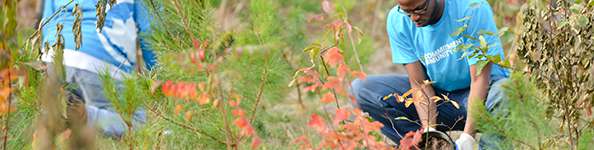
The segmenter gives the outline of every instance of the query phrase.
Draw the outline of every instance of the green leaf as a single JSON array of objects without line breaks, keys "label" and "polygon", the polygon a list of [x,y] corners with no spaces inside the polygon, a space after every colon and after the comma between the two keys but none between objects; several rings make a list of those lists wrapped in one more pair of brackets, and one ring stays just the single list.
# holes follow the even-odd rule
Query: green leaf
[{"label": "green leaf", "polygon": [[456,49],[457,50],[465,51],[471,48],[472,46],[472,44],[461,44],[457,46]]},{"label": "green leaf", "polygon": [[489,62],[490,61],[480,60],[475,64],[476,66],[476,76],[479,76],[482,71],[484,68]]},{"label": "green leaf", "polygon": [[575,4],[571,6],[570,9],[571,12],[577,14],[581,12],[584,8],[581,4]]},{"label": "green leaf", "polygon": [[471,19],[471,16],[465,16],[465,17],[458,19],[457,22],[463,22]]},{"label": "green leaf", "polygon": [[580,15],[577,19],[576,26],[577,24],[577,26],[582,28],[587,26],[589,22],[589,20],[586,16],[582,15]]},{"label": "green leaf", "polygon": [[310,58],[311,63],[315,63],[315,59],[319,57],[320,52],[321,48],[321,44],[316,42],[314,43],[313,43],[304,49],[303,51],[308,53]]},{"label": "green leaf", "polygon": [[480,45],[480,49],[488,49],[488,44],[485,38],[483,37],[485,36],[480,35],[479,38]]},{"label": "green leaf", "polygon": [[454,37],[458,36],[466,30],[468,26],[466,23],[464,26],[460,27],[454,32],[450,35],[453,37]]},{"label": "green leaf", "polygon": [[557,29],[560,29],[568,25],[569,23],[569,21],[565,20],[561,20],[563,21],[560,21],[557,27]]},{"label": "green leaf", "polygon": [[465,35],[467,34],[461,36],[463,36],[463,37],[473,41],[477,41],[479,39],[476,39],[476,38],[469,35]]},{"label": "green leaf", "polygon": [[490,31],[484,30],[480,30],[479,33],[479,35],[487,35],[491,36],[495,35],[495,33]]},{"label": "green leaf", "polygon": [[499,64],[501,61],[501,57],[498,55],[488,55],[487,58],[489,62],[494,62],[492,63]]}]

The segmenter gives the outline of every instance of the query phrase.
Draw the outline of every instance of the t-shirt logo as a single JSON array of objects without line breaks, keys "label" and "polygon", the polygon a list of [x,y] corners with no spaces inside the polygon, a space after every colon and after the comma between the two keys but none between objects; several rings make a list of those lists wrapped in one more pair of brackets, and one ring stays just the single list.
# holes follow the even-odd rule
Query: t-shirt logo
[{"label": "t-shirt logo", "polygon": [[435,50],[424,54],[422,58],[421,59],[424,63],[425,64],[432,64],[437,62],[444,58],[448,57],[455,52],[458,45],[462,43],[462,38],[460,38],[458,39],[453,41],[447,44],[446,44]]}]

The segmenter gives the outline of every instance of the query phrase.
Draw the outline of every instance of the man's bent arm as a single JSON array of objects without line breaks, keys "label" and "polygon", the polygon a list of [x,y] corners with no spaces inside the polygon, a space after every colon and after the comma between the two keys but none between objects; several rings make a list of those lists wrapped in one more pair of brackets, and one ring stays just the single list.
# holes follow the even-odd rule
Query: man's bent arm
[{"label": "man's bent arm", "polygon": [[430,98],[436,95],[435,94],[433,87],[429,85],[424,86],[424,81],[427,80],[425,69],[419,61],[417,61],[412,63],[406,64],[405,67],[408,73],[409,77],[409,81],[411,85],[412,89],[423,89],[421,90],[417,90],[413,95],[414,105],[416,109],[423,128],[432,127],[434,128],[436,120],[436,106],[434,102]]},{"label": "man's bent arm", "polygon": [[464,133],[474,136],[476,131],[475,128],[475,119],[472,115],[473,110],[477,104],[485,103],[483,102],[487,97],[487,93],[489,88],[489,84],[491,71],[492,63],[488,63],[482,70],[481,72],[477,77],[477,65],[471,65],[470,70],[471,76],[471,80],[470,93],[468,98],[467,107],[467,118],[464,130]]}]

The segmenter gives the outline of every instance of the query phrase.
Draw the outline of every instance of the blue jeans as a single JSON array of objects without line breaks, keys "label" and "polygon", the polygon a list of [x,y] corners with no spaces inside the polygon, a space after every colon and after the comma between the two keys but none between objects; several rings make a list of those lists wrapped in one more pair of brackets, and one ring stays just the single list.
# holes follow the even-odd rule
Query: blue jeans
[{"label": "blue jeans", "polygon": [[[396,98],[392,97],[386,100],[382,100],[384,96],[394,93],[403,94],[411,88],[408,76],[404,75],[372,75],[363,80],[356,79],[352,82],[351,93],[356,98],[358,107],[369,114],[375,120],[380,122],[385,125],[380,131],[393,141],[399,143],[400,139],[409,131],[416,131],[421,127],[417,112],[414,105],[405,108],[404,103],[396,103]],[[465,125],[467,100],[470,90],[470,88],[453,91],[444,91],[440,89],[434,88],[436,96],[447,95],[449,99],[456,101],[460,104],[459,110],[450,103],[445,103],[441,101],[437,103],[437,125],[436,129],[441,131],[458,130],[463,130]],[[504,108],[502,105],[504,98],[503,92],[500,85],[507,79],[500,77],[491,77],[490,86],[485,104],[487,111],[492,113],[499,109]],[[496,148],[497,142],[500,138],[493,135],[481,135],[481,139],[480,143],[481,147]],[[404,120],[395,120],[395,118],[403,116],[415,122]]]},{"label": "blue jeans", "polygon": [[[114,138],[120,138],[128,129],[128,127],[118,113],[114,109],[111,103],[105,96],[103,92],[104,90],[103,86],[98,74],[90,71],[69,67],[66,66],[66,82],[71,85],[75,85],[69,91],[78,96],[84,101],[87,114],[87,124],[96,128],[106,136]],[[146,122],[146,115],[144,109],[140,108],[134,112],[132,124],[133,128],[137,128]],[[114,80],[119,92],[123,87],[122,81]]]}]

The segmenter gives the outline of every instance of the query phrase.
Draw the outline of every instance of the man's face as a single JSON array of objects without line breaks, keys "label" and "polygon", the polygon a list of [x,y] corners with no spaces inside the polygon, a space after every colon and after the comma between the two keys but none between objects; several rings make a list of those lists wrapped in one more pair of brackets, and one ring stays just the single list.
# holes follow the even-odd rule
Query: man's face
[{"label": "man's face", "polygon": [[428,25],[428,22],[431,20],[433,12],[435,9],[435,0],[396,0],[396,1],[399,5],[399,12],[409,16],[413,22],[415,22],[416,26],[418,27],[422,27]]}]

